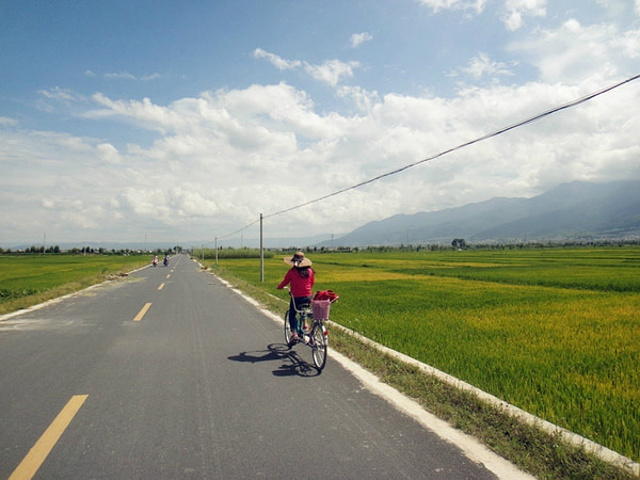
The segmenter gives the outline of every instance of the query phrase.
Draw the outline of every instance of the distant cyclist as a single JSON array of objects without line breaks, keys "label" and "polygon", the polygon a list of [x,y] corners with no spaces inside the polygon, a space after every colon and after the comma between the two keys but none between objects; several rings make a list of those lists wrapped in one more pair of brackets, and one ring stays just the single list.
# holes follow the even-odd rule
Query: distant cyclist
[{"label": "distant cyclist", "polygon": [[164,258],[163,263],[165,267],[168,266],[169,262],[169,258],[168,254],[165,254]]},{"label": "distant cyclist", "polygon": [[311,301],[312,288],[315,282],[315,272],[311,267],[312,261],[305,257],[304,253],[299,251],[294,254],[292,258],[285,258],[284,262],[292,267],[287,272],[283,280],[276,288],[281,289],[290,284],[292,297],[289,308],[289,320],[292,333],[292,343],[298,340],[298,321],[296,315],[296,307],[299,311],[302,305],[309,304]]}]

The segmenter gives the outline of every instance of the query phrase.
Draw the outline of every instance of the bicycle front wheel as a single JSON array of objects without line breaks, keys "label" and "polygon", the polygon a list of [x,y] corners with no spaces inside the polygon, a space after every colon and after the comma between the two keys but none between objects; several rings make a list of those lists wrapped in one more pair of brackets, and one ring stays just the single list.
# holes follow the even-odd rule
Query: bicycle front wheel
[{"label": "bicycle front wheel", "polygon": [[312,355],[315,366],[320,370],[322,370],[326,364],[328,345],[328,333],[324,325],[320,323],[315,323],[311,334],[313,342],[312,347]]},{"label": "bicycle front wheel", "polygon": [[292,336],[292,333],[290,325],[289,316],[289,312],[288,310],[285,314],[284,319],[284,333],[285,341],[288,345],[289,344]]}]

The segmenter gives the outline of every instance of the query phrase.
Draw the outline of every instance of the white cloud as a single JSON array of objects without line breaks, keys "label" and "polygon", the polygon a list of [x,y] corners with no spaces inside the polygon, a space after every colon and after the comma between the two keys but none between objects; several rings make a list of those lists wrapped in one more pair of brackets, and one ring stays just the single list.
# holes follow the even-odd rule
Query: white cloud
[{"label": "white cloud", "polygon": [[96,148],[99,158],[103,161],[110,164],[117,164],[121,163],[121,158],[117,149],[112,145],[108,143],[104,143],[96,146]]},{"label": "white cloud", "polygon": [[431,9],[436,13],[442,10],[456,10],[475,11],[476,15],[482,13],[487,3],[487,0],[418,0],[419,3]]},{"label": "white cloud", "polygon": [[59,87],[55,87],[47,90],[39,90],[38,93],[43,96],[49,99],[68,101],[74,100],[76,98],[69,89],[63,89]]},{"label": "white cloud", "polygon": [[61,241],[72,238],[78,241],[80,233],[92,232],[106,235],[110,228],[118,228],[111,222],[116,212],[107,203],[122,183],[130,181],[130,176],[120,169],[101,161],[99,144],[94,140],[59,133],[35,131],[23,131],[11,132],[0,129],[0,201],[5,205],[15,205],[13,209],[1,209],[0,223],[25,241],[43,231]]},{"label": "white cloud", "polygon": [[467,67],[460,68],[461,71],[466,73],[477,79],[478,79],[484,76],[494,76],[498,75],[503,76],[508,76],[513,75],[507,65],[501,62],[497,62],[490,59],[488,54],[481,52],[472,59]]},{"label": "white cloud", "polygon": [[[147,74],[143,75],[135,75],[131,73],[126,71],[120,72],[108,72],[101,75],[104,78],[111,80],[128,80],[145,82],[155,80],[163,77],[158,73]],[[98,74],[91,70],[85,70],[84,75],[90,77],[98,77]]]},{"label": "white cloud", "polygon": [[298,68],[304,66],[304,71],[316,80],[330,85],[334,87],[345,78],[352,78],[354,73],[354,69],[360,67],[360,63],[356,61],[345,62],[335,59],[326,61],[320,65],[311,64],[307,62],[293,61],[286,60],[272,53],[267,52],[261,49],[256,49],[254,52],[254,58],[262,58],[267,60],[273,65],[280,70],[289,70]]},{"label": "white cloud", "polygon": [[514,31],[522,27],[524,20],[522,19],[526,16],[541,17],[546,16],[546,8],[547,0],[505,0],[505,6],[506,12],[503,17],[503,21],[509,30]]},{"label": "white cloud", "polygon": [[359,110],[365,111],[370,111],[373,105],[379,102],[379,96],[378,92],[370,92],[361,87],[355,86],[356,87],[348,86],[342,86],[336,92],[339,98],[349,98],[352,100]]},{"label": "white cloud", "polygon": [[169,108],[153,104],[147,97],[140,101],[112,100],[106,96],[100,93],[96,93],[92,97],[95,103],[105,108],[87,112],[84,116],[88,118],[100,119],[99,118],[119,116],[125,118],[129,118],[141,121],[140,126],[151,130],[157,130],[164,133],[177,129],[182,128],[185,123],[189,121],[188,117],[183,116]]},{"label": "white cloud", "polygon": [[366,32],[364,32],[357,34],[353,34],[350,38],[350,43],[353,49],[358,47],[364,43],[372,40],[373,36]]},{"label": "white cloud", "polygon": [[132,74],[128,72],[115,72],[113,73],[106,73],[105,72],[104,77],[108,79],[119,79],[132,80],[136,80],[136,77]]},{"label": "white cloud", "polygon": [[15,119],[7,117],[4,117],[0,116],[0,126],[14,126],[18,124],[19,122]]},{"label": "white cloud", "polygon": [[100,227],[101,222],[104,217],[106,212],[102,205],[92,205],[86,206],[81,202],[75,202],[75,205],[71,208],[64,210],[60,213],[60,219],[70,226],[85,230],[94,230]]},{"label": "white cloud", "polygon": [[[546,8],[547,4],[547,0],[503,0],[501,19],[509,31],[514,31],[520,29],[523,25],[526,17],[545,17],[547,13]],[[483,13],[488,3],[488,0],[418,0],[420,4],[431,9],[435,14],[445,10],[462,11],[468,16],[473,15],[479,15]]]},{"label": "white cloud", "polygon": [[528,61],[539,69],[542,81],[553,83],[558,82],[577,83],[591,77],[596,78],[601,83],[607,78],[615,78],[636,70],[634,60],[640,52],[638,42],[634,37],[639,31],[619,32],[614,25],[605,23],[584,26],[575,19],[568,19],[557,29],[540,30],[525,40],[515,42],[506,48],[527,57]]},{"label": "white cloud", "polygon": [[162,75],[158,73],[152,73],[154,74],[149,74],[139,77],[140,80],[144,82],[149,81],[155,80],[163,77],[162,76]]},{"label": "white cloud", "polygon": [[347,63],[337,60],[329,60],[320,65],[315,65],[305,64],[305,71],[311,75],[314,79],[328,84],[335,87],[343,78],[352,78],[354,70],[360,66],[360,63],[356,61],[346,62]]},{"label": "white cloud", "polygon": [[254,50],[254,58],[267,60],[271,64],[278,69],[282,71],[295,69],[301,66],[301,62],[297,60],[292,61],[286,60],[275,54],[271,53],[259,48]]},{"label": "white cloud", "polygon": [[[195,219],[205,217],[211,217],[220,213],[220,206],[209,196],[200,192],[202,185],[195,183],[185,183],[179,186],[172,186],[140,189],[136,188],[129,188],[123,196],[136,213],[142,216],[155,219],[169,225],[183,218]],[[228,207],[228,203],[223,201],[223,206]]]},{"label": "white cloud", "polygon": [[618,46],[621,48],[623,55],[629,59],[636,59],[640,57],[640,29],[627,31],[618,39],[614,39],[612,42],[612,47]]},{"label": "white cloud", "polygon": [[40,110],[52,114],[58,113],[61,107],[68,112],[74,111],[78,108],[84,108],[88,100],[86,97],[70,89],[62,88],[57,86],[51,88],[37,90],[38,96],[35,105]]}]

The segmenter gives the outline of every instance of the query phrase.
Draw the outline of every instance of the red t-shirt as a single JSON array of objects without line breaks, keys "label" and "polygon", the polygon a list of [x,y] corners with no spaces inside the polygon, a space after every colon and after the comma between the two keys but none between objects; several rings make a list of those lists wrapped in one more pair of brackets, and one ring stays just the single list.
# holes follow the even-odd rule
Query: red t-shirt
[{"label": "red t-shirt", "polygon": [[309,276],[306,278],[302,277],[298,270],[294,267],[289,270],[285,276],[283,281],[279,284],[277,288],[280,289],[284,288],[286,285],[291,284],[291,291],[294,297],[310,297],[312,292],[312,288],[315,282],[315,277],[313,269],[308,268]]}]

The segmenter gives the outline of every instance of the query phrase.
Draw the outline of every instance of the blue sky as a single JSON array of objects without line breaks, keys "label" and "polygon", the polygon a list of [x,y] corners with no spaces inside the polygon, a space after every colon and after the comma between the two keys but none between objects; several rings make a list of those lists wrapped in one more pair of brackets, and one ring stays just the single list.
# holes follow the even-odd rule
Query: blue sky
[{"label": "blue sky", "polygon": [[[0,2],[0,245],[49,242],[153,241],[209,241],[232,233],[255,220],[358,183],[445,150],[640,73],[640,0],[568,0],[222,1],[64,1]],[[362,224],[396,214],[443,209],[502,196],[533,196],[570,180],[607,181],[640,177],[640,146],[636,138],[640,125],[640,82],[633,82],[589,103],[369,185],[265,221],[265,234],[271,237],[343,234]],[[246,238],[257,237],[255,226],[241,233]]]}]

